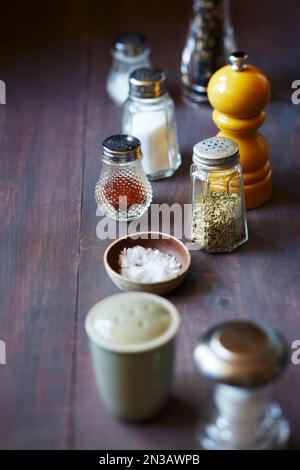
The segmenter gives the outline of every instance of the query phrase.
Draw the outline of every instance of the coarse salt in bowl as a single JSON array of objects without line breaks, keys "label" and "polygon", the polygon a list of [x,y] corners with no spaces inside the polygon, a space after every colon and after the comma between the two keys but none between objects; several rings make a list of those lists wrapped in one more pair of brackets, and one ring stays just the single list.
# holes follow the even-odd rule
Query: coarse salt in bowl
[{"label": "coarse salt in bowl", "polygon": [[[158,294],[165,294],[176,288],[185,278],[190,265],[191,260],[189,251],[181,241],[171,235],[159,232],[141,232],[122,237],[111,243],[104,253],[104,265],[109,276],[114,283],[119,289],[127,291],[141,291],[150,292]],[[160,276],[168,274],[168,269],[154,268],[152,280],[149,277],[149,272],[145,273],[137,265],[136,268],[140,275],[135,279],[131,279],[125,268],[121,270],[119,262],[121,253],[132,253],[131,249],[135,247],[141,247],[143,256],[147,250],[151,248],[153,258],[163,258],[156,253],[156,249],[162,254],[174,263],[180,265],[180,269],[172,271],[170,276],[163,280]],[[139,252],[135,250],[134,256],[136,257]],[[153,251],[157,254],[153,256]]]}]

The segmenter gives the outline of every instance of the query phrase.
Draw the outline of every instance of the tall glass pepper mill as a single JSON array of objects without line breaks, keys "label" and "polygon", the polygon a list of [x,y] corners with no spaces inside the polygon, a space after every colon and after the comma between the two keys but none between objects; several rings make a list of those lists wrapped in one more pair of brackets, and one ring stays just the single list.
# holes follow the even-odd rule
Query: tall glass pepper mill
[{"label": "tall glass pepper mill", "polygon": [[235,49],[235,43],[229,15],[229,2],[226,0],[193,0],[194,17],[191,23],[185,46],[182,53],[181,70],[181,77],[183,98],[190,103],[197,104],[207,100],[206,90],[209,79],[214,72],[225,63],[226,54]]},{"label": "tall glass pepper mill", "polygon": [[243,450],[276,449],[283,448],[287,443],[289,436],[289,425],[282,413],[280,406],[272,400],[269,384],[283,371],[287,360],[287,349],[284,341],[280,334],[269,325],[240,320],[226,322],[215,327],[208,331],[200,340],[194,351],[194,358],[197,366],[203,376],[211,380],[215,384],[213,398],[213,404],[209,410],[208,415],[200,421],[197,431],[197,438],[200,444],[201,448],[213,450]]},{"label": "tall glass pepper mill", "polygon": [[140,34],[126,33],[118,36],[115,40],[112,48],[111,53],[113,59],[111,68],[107,80],[107,91],[111,99],[118,105],[122,105],[127,99],[129,91],[129,76],[137,68],[150,66],[149,56],[150,52],[150,49],[144,36]]}]

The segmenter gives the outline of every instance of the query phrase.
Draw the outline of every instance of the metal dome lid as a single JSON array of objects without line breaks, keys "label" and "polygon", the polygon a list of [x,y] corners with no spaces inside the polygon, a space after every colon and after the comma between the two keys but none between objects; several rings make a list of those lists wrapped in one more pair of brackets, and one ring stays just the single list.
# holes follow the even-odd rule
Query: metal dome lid
[{"label": "metal dome lid", "polygon": [[159,98],[167,92],[166,76],[164,71],[160,68],[150,68],[142,67],[144,68],[139,68],[132,72],[129,79],[130,93],[130,98],[147,99],[152,99]]},{"label": "metal dome lid", "polygon": [[133,136],[124,134],[118,134],[109,137],[104,140],[102,145],[103,153],[103,160],[107,162],[124,163],[132,162],[141,158],[141,144],[140,140]]},{"label": "metal dome lid", "polygon": [[203,335],[195,349],[194,354],[194,358],[197,366],[201,373],[209,378],[218,382],[241,387],[254,387],[266,384],[271,381],[281,373],[285,366],[287,361],[287,348],[284,340],[280,334],[272,327],[268,325],[244,320],[235,320],[223,323],[216,326]]},{"label": "metal dome lid", "polygon": [[131,33],[124,33],[117,36],[114,41],[112,50],[113,54],[116,54],[121,57],[129,57],[134,58],[146,53],[147,52],[148,54],[150,50],[146,40],[145,36],[141,34]]}]

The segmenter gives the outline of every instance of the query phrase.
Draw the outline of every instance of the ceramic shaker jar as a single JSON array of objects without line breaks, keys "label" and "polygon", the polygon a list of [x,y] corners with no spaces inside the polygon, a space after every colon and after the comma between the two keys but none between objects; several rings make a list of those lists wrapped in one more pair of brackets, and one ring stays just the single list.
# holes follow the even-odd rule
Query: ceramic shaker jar
[{"label": "ceramic shaker jar", "polygon": [[180,324],[179,315],[175,307],[168,301],[154,294],[130,292],[115,295],[98,302],[88,313],[85,324],[86,330],[90,340],[90,346],[96,379],[103,402],[113,415],[130,420],[140,420],[149,418],[155,415],[162,409],[166,402],[171,388],[174,362],[175,346],[175,338]]}]

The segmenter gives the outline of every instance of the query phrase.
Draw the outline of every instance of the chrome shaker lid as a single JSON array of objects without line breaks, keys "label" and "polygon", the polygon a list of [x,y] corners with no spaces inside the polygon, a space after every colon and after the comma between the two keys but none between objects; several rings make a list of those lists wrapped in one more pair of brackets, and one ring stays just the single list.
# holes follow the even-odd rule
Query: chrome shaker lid
[{"label": "chrome shaker lid", "polygon": [[157,98],[163,95],[167,92],[166,76],[163,70],[159,68],[140,68],[132,72],[129,79],[130,90],[129,94],[131,98],[150,99]]},{"label": "chrome shaker lid", "polygon": [[113,46],[112,51],[113,55],[117,55],[121,56],[134,58],[135,57],[150,51],[150,50],[147,44],[146,38],[142,34],[128,33],[123,33],[116,37]]},{"label": "chrome shaker lid", "polygon": [[239,149],[237,144],[230,139],[226,137],[212,137],[199,142],[194,146],[193,151],[193,162],[201,166],[205,169],[223,169],[234,165],[239,163]]},{"label": "chrome shaker lid", "polygon": [[220,324],[208,331],[200,340],[194,351],[194,358],[197,366],[201,373],[209,378],[218,382],[241,387],[253,387],[266,384],[279,375],[284,368],[287,360],[287,348],[285,342],[279,333],[271,326],[264,324],[241,320],[235,320]]},{"label": "chrome shaker lid", "polygon": [[231,68],[236,71],[242,71],[247,69],[247,65],[246,62],[248,58],[248,56],[245,52],[241,51],[237,51],[232,53],[229,55],[229,60],[231,64]]},{"label": "chrome shaker lid", "polygon": [[122,134],[114,135],[107,138],[103,141],[103,160],[109,163],[115,162],[116,163],[125,163],[129,162],[134,161],[141,158],[141,144],[140,140],[135,137],[128,135]]}]

